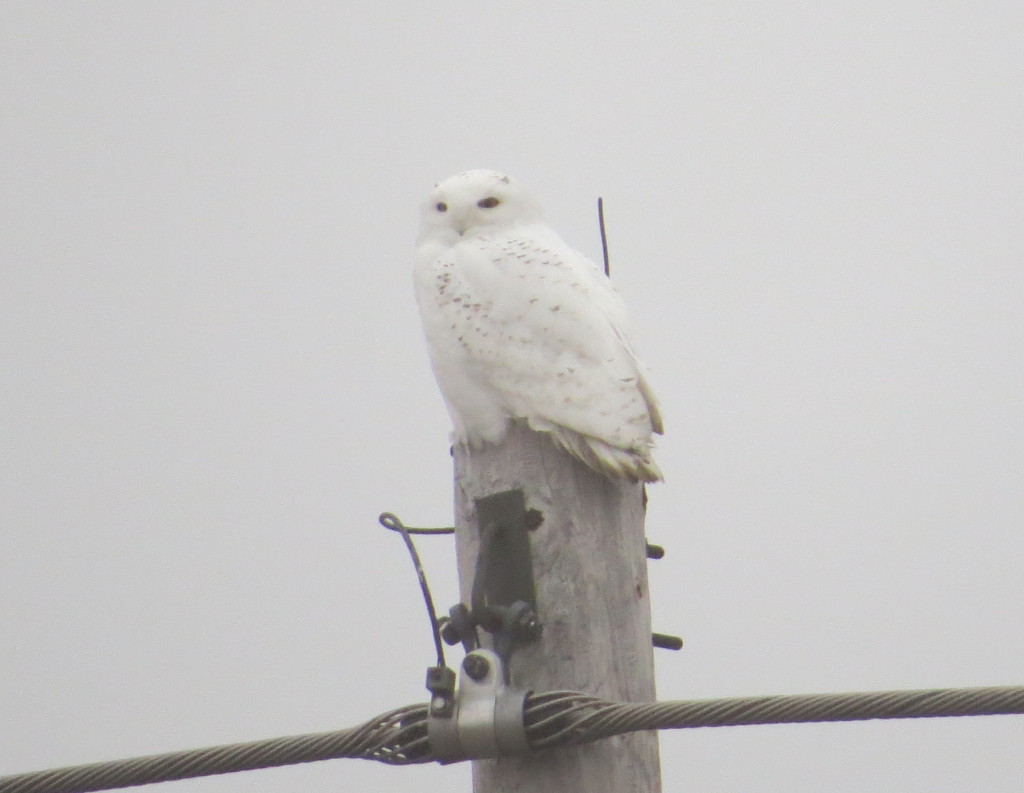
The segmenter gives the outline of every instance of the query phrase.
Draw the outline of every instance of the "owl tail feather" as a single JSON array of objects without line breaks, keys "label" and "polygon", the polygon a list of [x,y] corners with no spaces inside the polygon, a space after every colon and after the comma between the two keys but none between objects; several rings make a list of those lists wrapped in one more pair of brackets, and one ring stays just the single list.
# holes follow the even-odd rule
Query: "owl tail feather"
[{"label": "owl tail feather", "polygon": [[580,460],[593,470],[611,478],[621,478],[636,482],[655,482],[664,480],[663,474],[652,458],[650,448],[636,449],[624,449],[613,446],[597,438],[579,433],[563,427],[554,427],[549,431],[552,438],[560,447]]}]

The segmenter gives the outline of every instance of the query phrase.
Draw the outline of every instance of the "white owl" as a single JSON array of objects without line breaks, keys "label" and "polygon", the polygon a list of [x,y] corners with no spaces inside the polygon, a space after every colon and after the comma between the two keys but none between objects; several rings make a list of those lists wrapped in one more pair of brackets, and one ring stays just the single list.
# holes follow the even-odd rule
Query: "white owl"
[{"label": "white owl", "polygon": [[437,184],[423,208],[415,271],[415,287],[432,365],[454,425],[453,441],[474,446],[503,439],[511,419],[525,419],[533,430],[549,433],[555,442],[592,468],[607,475],[637,481],[657,481],[663,477],[651,455],[652,435],[663,431],[658,404],[630,344],[624,304],[603,272],[571,248],[544,222],[539,206],[518,181],[494,171],[474,170],[455,175]]}]

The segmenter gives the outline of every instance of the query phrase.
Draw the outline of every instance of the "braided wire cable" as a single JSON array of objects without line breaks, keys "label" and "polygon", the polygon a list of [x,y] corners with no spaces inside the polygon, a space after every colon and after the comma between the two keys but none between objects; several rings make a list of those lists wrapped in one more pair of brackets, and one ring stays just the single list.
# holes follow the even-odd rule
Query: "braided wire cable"
[{"label": "braided wire cable", "polygon": [[528,741],[533,750],[579,744],[636,731],[748,725],[936,717],[1024,714],[1024,686],[971,688],[751,697],[653,703],[617,703],[574,692],[553,692],[529,695],[523,709]]},{"label": "braided wire cable", "polygon": [[350,758],[369,759],[395,765],[429,762],[433,760],[427,736],[427,705],[421,704],[393,710],[352,729],[287,737],[175,752],[4,777],[0,777],[0,792],[5,793],[81,793],[140,785],[331,759]]},{"label": "braided wire cable", "polygon": [[[559,691],[529,694],[523,709],[524,728],[531,752],[575,745],[636,731],[748,725],[936,717],[1024,714],[1024,687],[994,687],[752,697],[648,703],[611,702],[579,692]],[[330,759],[353,758],[374,760],[397,766],[435,761],[427,733],[428,707],[423,703],[396,709],[349,730],[301,735],[9,776],[0,778],[0,793],[80,793]]]}]

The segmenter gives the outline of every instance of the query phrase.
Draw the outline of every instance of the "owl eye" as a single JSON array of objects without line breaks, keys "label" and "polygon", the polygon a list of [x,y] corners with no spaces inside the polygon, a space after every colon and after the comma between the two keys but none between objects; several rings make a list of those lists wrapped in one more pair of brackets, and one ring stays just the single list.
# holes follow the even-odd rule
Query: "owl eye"
[{"label": "owl eye", "polygon": [[478,207],[487,209],[489,208],[493,208],[499,205],[500,201],[495,197],[491,196],[482,199],[477,202]]},{"label": "owl eye", "polygon": [[438,212],[446,212],[449,206],[444,202],[439,202],[434,206]]}]

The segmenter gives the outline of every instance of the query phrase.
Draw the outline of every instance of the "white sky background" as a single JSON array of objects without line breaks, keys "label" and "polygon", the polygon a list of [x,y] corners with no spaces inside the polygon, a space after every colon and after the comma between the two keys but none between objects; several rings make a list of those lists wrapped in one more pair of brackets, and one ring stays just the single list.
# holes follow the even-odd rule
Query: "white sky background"
[{"label": "white sky background", "polygon": [[[384,509],[415,525],[451,522],[449,423],[429,370],[410,286],[418,203],[434,181],[468,167],[502,168],[531,185],[566,240],[597,257],[594,198],[606,197],[614,269],[664,405],[668,431],[657,452],[669,482],[652,489],[647,533],[670,552],[651,569],[656,629],[685,636],[684,652],[657,654],[659,698],[1024,683],[1024,373],[1024,7],[1015,2],[868,2],[833,11],[820,3],[485,3],[3,2],[0,12],[0,774],[348,726],[418,700],[433,650],[413,573],[400,540],[375,524]],[[1024,716],[908,722],[742,728],[661,733],[665,791],[1020,791]],[[371,763],[340,761],[165,785],[169,791],[469,790],[468,766],[394,769]],[[420,542],[439,607],[458,599],[449,539]]]}]

